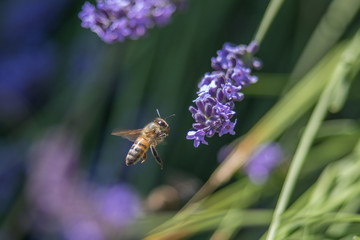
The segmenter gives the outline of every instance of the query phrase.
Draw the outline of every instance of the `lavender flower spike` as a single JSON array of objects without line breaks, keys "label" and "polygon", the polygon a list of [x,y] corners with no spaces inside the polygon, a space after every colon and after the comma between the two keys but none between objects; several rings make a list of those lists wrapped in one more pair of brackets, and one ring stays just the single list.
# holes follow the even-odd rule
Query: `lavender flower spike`
[{"label": "lavender flower spike", "polygon": [[235,102],[243,100],[244,96],[240,91],[245,87],[257,82],[257,77],[251,75],[252,68],[257,69],[261,68],[261,61],[253,56],[257,51],[259,47],[257,43],[253,41],[248,46],[244,45],[236,45],[229,43],[225,43],[222,49],[217,52],[217,57],[213,57],[211,60],[212,67],[215,71],[205,74],[199,85],[198,98],[194,100],[197,108],[191,105],[189,109],[195,121],[193,127],[196,131],[190,130],[187,134],[186,138],[190,140],[194,140],[194,146],[197,147],[202,143],[208,145],[204,137],[212,137],[216,132],[220,136],[229,133],[233,135],[235,134],[234,128],[237,122],[236,118],[232,123],[231,118],[237,113],[233,110],[235,107]]},{"label": "lavender flower spike", "polygon": [[88,2],[83,5],[82,10],[79,14],[79,17],[82,21],[82,27],[87,28],[94,32],[107,43],[121,42],[128,38],[132,39],[136,39],[145,35],[148,29],[156,25],[162,26],[168,23],[176,8],[175,4],[168,0],[97,0],[97,3],[96,7]]}]

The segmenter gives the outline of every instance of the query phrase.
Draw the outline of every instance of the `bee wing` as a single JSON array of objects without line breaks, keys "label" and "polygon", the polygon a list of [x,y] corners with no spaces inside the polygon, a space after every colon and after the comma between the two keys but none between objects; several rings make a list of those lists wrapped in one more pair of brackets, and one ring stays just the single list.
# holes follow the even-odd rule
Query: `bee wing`
[{"label": "bee wing", "polygon": [[120,136],[129,140],[133,142],[138,138],[141,133],[143,129],[136,129],[134,130],[127,130],[119,131],[117,130],[112,132],[111,134],[116,136]]}]

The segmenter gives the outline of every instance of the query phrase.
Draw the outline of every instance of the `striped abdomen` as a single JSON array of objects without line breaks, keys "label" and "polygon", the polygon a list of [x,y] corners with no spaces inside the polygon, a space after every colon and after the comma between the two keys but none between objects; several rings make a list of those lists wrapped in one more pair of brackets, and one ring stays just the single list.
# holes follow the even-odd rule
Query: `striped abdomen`
[{"label": "striped abdomen", "polygon": [[131,148],[130,149],[126,157],[126,165],[131,165],[137,163],[144,155],[148,149],[150,144],[149,145],[149,141],[146,137],[142,136],[139,136],[135,141]]}]

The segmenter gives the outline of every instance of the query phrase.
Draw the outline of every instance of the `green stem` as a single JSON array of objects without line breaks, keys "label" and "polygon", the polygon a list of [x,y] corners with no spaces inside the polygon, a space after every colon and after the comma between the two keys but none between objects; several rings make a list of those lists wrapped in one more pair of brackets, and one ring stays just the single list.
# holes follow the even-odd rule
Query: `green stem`
[{"label": "green stem", "polygon": [[258,42],[259,46],[260,45],[266,33],[279,10],[284,1],[285,0],[272,0],[269,4],[263,17],[259,27],[254,38],[254,40]]},{"label": "green stem", "polygon": [[359,33],[354,38],[352,43],[348,45],[347,49],[343,53],[342,57],[339,62],[328,84],[322,93],[318,102],[311,116],[308,124],[301,139],[298,147],[296,151],[282,190],[276,207],[274,213],[267,237],[267,240],[271,240],[275,239],[276,234],[280,221],[281,216],[287,207],[288,203],[306,156],[317,132],[322,122],[325,117],[331,101],[335,87],[337,86],[338,82],[342,80],[344,76],[349,70],[349,63],[353,62],[357,59],[359,50],[356,43]]},{"label": "green stem", "polygon": [[280,222],[280,218],[286,207],[302,167],[306,156],[308,152],[316,134],[327,112],[330,98],[332,91],[338,80],[339,79],[333,78],[326,87],[321,96],[317,105],[316,106],[298,146],[294,156],[293,163],[291,164],[287,178],[286,178],[284,186],[280,194],[279,200],[275,210],[272,222],[270,226],[269,233],[266,240],[273,240],[275,237],[276,231]]}]

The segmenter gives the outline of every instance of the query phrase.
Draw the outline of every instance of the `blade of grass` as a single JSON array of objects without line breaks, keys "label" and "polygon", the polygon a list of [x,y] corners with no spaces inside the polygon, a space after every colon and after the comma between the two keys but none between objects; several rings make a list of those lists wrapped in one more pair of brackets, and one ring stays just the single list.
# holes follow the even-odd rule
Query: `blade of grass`
[{"label": "blade of grass", "polygon": [[[182,239],[187,236],[205,231],[214,229],[223,219],[228,213],[228,210],[212,211],[205,210],[196,214],[195,214],[189,219],[181,223],[171,227],[167,228],[162,231],[157,232],[143,239],[146,240],[162,240],[169,239],[173,240],[178,239]],[[231,211],[232,224],[231,228],[236,228],[248,226],[261,226],[269,223],[271,217],[272,211],[266,210],[242,210],[244,209],[233,208]]]},{"label": "blade of grass", "polygon": [[330,4],[326,12],[323,16],[318,25],[314,31],[300,57],[295,67],[291,77],[294,81],[300,77],[312,67],[321,57],[324,54],[335,44],[347,28],[351,21],[356,15],[360,8],[360,1],[356,0],[333,0]]},{"label": "blade of grass", "polygon": [[273,219],[269,229],[269,233],[267,236],[267,240],[271,240],[275,239],[277,229],[280,223],[280,219],[282,214],[287,206],[292,192],[298,177],[306,156],[318,130],[322,122],[326,115],[328,108],[328,103],[330,100],[331,94],[338,80],[335,76],[329,83],[323,92],[317,105],[316,106],[303,135],[301,139],[298,147],[295,153],[294,158],[290,167],[289,172],[286,178],[284,186],[280,194],[279,200],[275,210]]},{"label": "blade of grass", "polygon": [[282,224],[278,231],[277,238],[281,239],[297,237],[303,231],[304,234],[306,230],[306,239],[309,232],[313,234],[317,232],[324,233],[324,226],[331,230],[333,225],[336,231],[328,232],[334,234],[332,237],[338,238],[344,230],[352,227],[351,223],[356,222],[353,218],[353,222],[346,220],[335,222],[328,222],[327,217],[332,214],[341,219],[341,216],[357,213],[359,205],[360,189],[359,185],[360,177],[358,173],[360,170],[360,159],[357,151],[360,145],[359,137],[358,142],[353,149],[351,154],[329,165],[325,168],[316,182],[282,215]]},{"label": "blade of grass", "polygon": [[305,158],[308,152],[318,130],[329,108],[332,96],[335,88],[339,81],[342,80],[343,76],[348,73],[348,67],[349,61],[354,61],[358,56],[359,58],[360,47],[357,46],[359,41],[358,40],[360,33],[359,31],[354,37],[352,42],[347,45],[349,45],[343,54],[341,60],[334,71],[331,79],[322,93],[318,102],[311,116],[308,124],[300,140],[299,146],[296,151],[282,190],[280,194],[278,202],[275,209],[273,219],[270,225],[269,231],[266,239],[271,240],[275,239],[276,233],[279,226],[281,217],[287,206],[291,195],[295,186],[296,181],[302,168]]},{"label": "blade of grass", "polygon": [[212,235],[210,239],[211,240],[225,240],[230,239],[232,235],[233,235],[237,228],[237,224],[233,224],[239,221],[236,218],[236,217],[233,212],[232,209],[236,207],[236,202],[235,200],[232,204],[232,207],[229,208],[226,214],[220,222],[219,225]]},{"label": "blade of grass", "polygon": [[278,12],[280,8],[284,1],[285,0],[271,0],[268,6],[264,15],[257,31],[255,35],[254,40],[258,42],[259,44],[260,45],[263,39],[271,24]]}]

